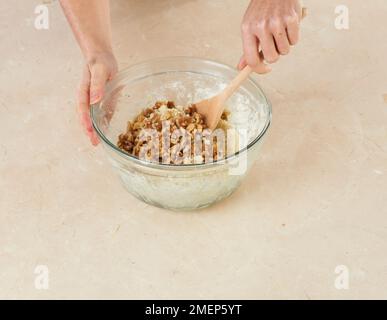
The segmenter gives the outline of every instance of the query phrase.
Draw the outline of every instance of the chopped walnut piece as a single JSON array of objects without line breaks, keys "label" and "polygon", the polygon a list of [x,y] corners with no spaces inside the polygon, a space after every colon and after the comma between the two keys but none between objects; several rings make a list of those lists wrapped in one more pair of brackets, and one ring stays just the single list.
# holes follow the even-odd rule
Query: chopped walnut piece
[{"label": "chopped walnut piece", "polygon": [[148,108],[144,110],[142,114],[146,117],[148,117],[152,114],[154,110],[150,108]]},{"label": "chopped walnut piece", "polygon": [[170,108],[170,109],[175,107],[175,103],[172,101],[167,101],[167,107]]}]

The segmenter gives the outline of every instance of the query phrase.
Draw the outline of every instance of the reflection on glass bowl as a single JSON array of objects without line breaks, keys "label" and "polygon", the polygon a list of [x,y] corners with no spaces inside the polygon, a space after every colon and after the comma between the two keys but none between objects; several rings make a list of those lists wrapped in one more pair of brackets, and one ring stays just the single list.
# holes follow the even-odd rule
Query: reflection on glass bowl
[{"label": "reflection on glass bowl", "polygon": [[178,210],[196,209],[208,206],[226,197],[235,191],[247,174],[258,155],[258,151],[271,120],[271,105],[260,88],[250,77],[228,101],[227,108],[230,112],[229,122],[232,127],[246,135],[246,147],[220,161],[211,163],[179,165],[161,164],[144,161],[124,152],[117,147],[117,137],[125,130],[127,121],[131,120],[145,108],[151,106],[158,100],[170,100],[184,106],[215,95],[225,87],[237,73],[233,68],[216,62],[200,59],[184,57],[173,57],[153,60],[135,65],[120,72],[116,78],[108,84],[103,102],[91,106],[91,116],[94,128],[99,136],[110,161],[117,172],[127,190],[136,197],[152,205],[169,209]]}]

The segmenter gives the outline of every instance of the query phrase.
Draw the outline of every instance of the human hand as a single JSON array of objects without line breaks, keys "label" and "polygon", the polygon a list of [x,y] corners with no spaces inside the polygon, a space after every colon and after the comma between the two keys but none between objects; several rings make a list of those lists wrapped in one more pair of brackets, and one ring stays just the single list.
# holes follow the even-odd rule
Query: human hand
[{"label": "human hand", "polygon": [[302,9],[299,0],[252,0],[245,14],[242,25],[242,36],[244,53],[237,68],[242,69],[248,64],[256,73],[266,73],[271,70],[269,66],[264,63],[273,63],[279,60],[280,55],[285,55],[289,53],[290,47],[298,42],[299,36],[299,25],[302,15]]},{"label": "human hand", "polygon": [[78,109],[82,125],[86,129],[86,133],[93,145],[98,145],[99,140],[93,128],[90,116],[90,105],[97,103],[103,99],[104,95],[106,82],[112,79],[117,74],[117,63],[114,55],[110,52],[104,52],[102,53],[92,54],[84,67],[82,79],[78,91]]}]

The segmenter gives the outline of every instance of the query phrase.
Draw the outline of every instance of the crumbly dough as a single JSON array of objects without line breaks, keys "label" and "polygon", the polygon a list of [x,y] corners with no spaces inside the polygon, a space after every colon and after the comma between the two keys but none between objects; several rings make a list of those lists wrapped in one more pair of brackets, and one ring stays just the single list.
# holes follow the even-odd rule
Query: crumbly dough
[{"label": "crumbly dough", "polygon": [[157,101],[153,107],[144,109],[133,121],[128,121],[126,132],[119,135],[117,145],[121,149],[130,154],[143,159],[154,162],[174,164],[176,165],[208,162],[223,159],[227,153],[227,139],[228,119],[229,113],[225,111],[216,130],[212,131],[206,126],[204,117],[197,112],[195,105],[190,105],[186,107],[178,106],[172,101]]}]

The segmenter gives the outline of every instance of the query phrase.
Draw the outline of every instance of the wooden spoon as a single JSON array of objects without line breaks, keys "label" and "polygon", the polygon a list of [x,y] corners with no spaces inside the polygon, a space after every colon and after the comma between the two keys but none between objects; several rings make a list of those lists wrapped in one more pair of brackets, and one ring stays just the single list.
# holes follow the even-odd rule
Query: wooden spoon
[{"label": "wooden spoon", "polygon": [[[250,66],[246,66],[231,82],[222,92],[215,96],[211,98],[195,103],[197,111],[204,116],[207,125],[209,129],[214,130],[216,127],[220,119],[225,107],[225,103],[240,86],[249,76],[253,71]],[[306,15],[306,8],[302,8],[302,20]]]}]

